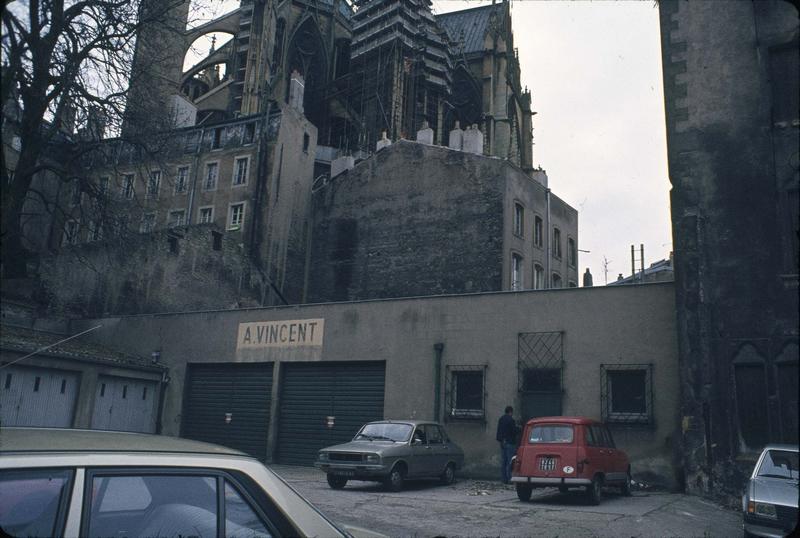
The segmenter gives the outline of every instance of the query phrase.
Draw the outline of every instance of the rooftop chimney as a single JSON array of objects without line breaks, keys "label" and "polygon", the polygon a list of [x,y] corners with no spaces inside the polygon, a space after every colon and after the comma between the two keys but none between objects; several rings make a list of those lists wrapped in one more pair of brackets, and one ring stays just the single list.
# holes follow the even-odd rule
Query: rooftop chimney
[{"label": "rooftop chimney", "polygon": [[379,151],[384,148],[390,146],[392,142],[387,138],[387,134],[386,131],[382,131],[382,135],[381,139],[377,142],[376,147],[376,152]]},{"label": "rooftop chimney", "polygon": [[583,276],[583,287],[592,287],[593,285],[593,277],[591,273],[590,274],[590,269],[587,267],[585,272]]},{"label": "rooftop chimney", "polygon": [[433,145],[434,132],[429,126],[427,121],[424,121],[421,129],[417,132],[416,136],[416,140],[421,143],[429,145]]},{"label": "rooftop chimney", "polygon": [[477,124],[474,124],[463,132],[463,151],[476,154],[483,154],[483,134],[478,128]]},{"label": "rooftop chimney", "polygon": [[464,131],[460,127],[459,121],[456,121],[454,129],[450,131],[449,138],[449,148],[457,150],[462,150],[463,144],[463,139]]}]

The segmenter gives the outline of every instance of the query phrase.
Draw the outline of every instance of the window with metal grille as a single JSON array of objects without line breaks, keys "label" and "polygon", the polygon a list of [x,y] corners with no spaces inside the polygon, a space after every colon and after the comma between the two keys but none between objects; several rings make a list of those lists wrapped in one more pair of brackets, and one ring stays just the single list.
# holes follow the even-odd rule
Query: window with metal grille
[{"label": "window with metal grille", "polygon": [[486,365],[459,365],[457,366],[447,366],[447,379],[446,392],[447,420],[485,420],[485,379]]},{"label": "window with metal grille", "polygon": [[607,422],[642,424],[653,424],[652,364],[616,364],[614,365],[601,365],[601,403],[603,420]]}]

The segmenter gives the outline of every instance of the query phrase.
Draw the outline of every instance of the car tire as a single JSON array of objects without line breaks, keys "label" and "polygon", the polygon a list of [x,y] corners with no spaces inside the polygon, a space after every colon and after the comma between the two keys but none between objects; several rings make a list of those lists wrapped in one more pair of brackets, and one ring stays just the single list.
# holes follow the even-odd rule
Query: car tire
[{"label": "car tire", "polygon": [[632,478],[631,479],[630,468],[626,475],[626,479],[624,484],[622,485],[621,490],[622,495],[628,497],[632,496],[631,484]]},{"label": "car tire", "polygon": [[594,505],[599,505],[602,497],[602,493],[603,481],[600,476],[595,476],[590,484],[587,488],[586,492],[586,496],[589,504]]},{"label": "car tire", "polygon": [[448,463],[442,474],[440,476],[440,480],[442,484],[446,485],[450,485],[455,482],[456,476],[455,467],[453,463]]},{"label": "car tire", "polygon": [[347,483],[348,479],[340,476],[336,476],[331,474],[327,474],[327,480],[328,484],[332,489],[336,490],[343,489]]},{"label": "car tire", "polygon": [[522,484],[517,484],[516,489],[517,495],[520,501],[525,502],[530,501],[532,493],[532,487],[528,485]]},{"label": "car tire", "polygon": [[384,482],[385,487],[391,491],[398,492],[402,490],[404,485],[404,476],[403,469],[398,466],[395,466],[387,477]]}]

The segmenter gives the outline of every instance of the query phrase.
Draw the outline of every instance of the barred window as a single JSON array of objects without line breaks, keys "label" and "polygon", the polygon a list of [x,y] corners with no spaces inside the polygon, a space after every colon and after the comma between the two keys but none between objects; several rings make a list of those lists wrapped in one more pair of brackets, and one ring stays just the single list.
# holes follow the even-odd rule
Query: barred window
[{"label": "barred window", "polygon": [[653,423],[652,364],[615,364],[613,365],[601,365],[601,400],[603,420],[607,422],[649,424]]},{"label": "barred window", "polygon": [[485,379],[486,365],[460,365],[458,366],[447,366],[447,384],[446,388],[447,414],[447,420],[485,420]]}]

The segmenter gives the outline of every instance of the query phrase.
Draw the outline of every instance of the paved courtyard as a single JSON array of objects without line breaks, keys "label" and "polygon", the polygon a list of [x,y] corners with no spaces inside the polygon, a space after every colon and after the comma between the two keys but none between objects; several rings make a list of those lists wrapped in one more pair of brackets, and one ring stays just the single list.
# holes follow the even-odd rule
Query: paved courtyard
[{"label": "paved courtyard", "polygon": [[713,537],[728,538],[742,535],[740,514],[695,497],[663,492],[635,491],[633,497],[625,498],[609,489],[599,507],[587,505],[579,491],[563,495],[554,490],[535,490],[531,503],[520,503],[513,488],[497,482],[461,479],[451,486],[441,486],[433,482],[409,483],[402,493],[387,492],[378,484],[366,482],[350,482],[344,490],[334,491],[329,488],[322,473],[312,468],[281,466],[271,467],[301,493],[335,521],[355,525],[396,537],[528,537]]}]

